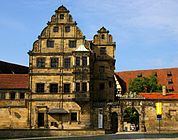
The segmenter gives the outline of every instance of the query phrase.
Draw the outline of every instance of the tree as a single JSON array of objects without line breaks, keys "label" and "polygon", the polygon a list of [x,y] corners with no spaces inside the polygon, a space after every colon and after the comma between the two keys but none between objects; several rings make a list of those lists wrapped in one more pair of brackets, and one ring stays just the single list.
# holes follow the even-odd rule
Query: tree
[{"label": "tree", "polygon": [[162,90],[162,86],[158,84],[157,85],[157,80],[156,76],[152,75],[148,77],[139,77],[132,79],[130,79],[129,84],[129,91],[136,92],[136,93],[143,92],[161,92]]}]

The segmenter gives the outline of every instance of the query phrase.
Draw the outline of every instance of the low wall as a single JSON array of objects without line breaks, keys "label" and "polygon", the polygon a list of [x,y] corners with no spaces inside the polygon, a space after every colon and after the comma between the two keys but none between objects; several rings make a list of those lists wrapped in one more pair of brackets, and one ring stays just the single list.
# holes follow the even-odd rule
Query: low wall
[{"label": "low wall", "polygon": [[0,139],[7,138],[17,138],[34,137],[42,137],[59,136],[83,136],[100,135],[104,135],[105,133],[105,131],[103,130],[58,130],[54,129],[56,130],[47,129],[49,130],[45,129],[0,129]]}]

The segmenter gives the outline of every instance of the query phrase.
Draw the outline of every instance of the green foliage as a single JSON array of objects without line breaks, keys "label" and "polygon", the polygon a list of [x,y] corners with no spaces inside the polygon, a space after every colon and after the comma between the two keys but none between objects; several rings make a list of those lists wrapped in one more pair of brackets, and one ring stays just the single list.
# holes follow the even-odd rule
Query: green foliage
[{"label": "green foliage", "polygon": [[139,115],[136,109],[131,107],[127,107],[129,108],[126,108],[123,115],[124,121],[125,121],[132,124],[139,124]]},{"label": "green foliage", "polygon": [[158,84],[157,85],[157,80],[156,76],[152,75],[148,77],[139,77],[132,79],[130,79],[129,84],[129,91],[136,92],[136,93],[143,92],[147,93],[150,92],[161,92],[162,90],[162,86]]}]

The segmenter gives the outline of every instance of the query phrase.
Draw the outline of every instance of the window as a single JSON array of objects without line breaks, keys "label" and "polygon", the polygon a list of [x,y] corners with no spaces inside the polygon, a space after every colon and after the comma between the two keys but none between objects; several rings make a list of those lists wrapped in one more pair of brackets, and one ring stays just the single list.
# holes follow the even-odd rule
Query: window
[{"label": "window", "polygon": [[53,32],[58,32],[59,31],[59,27],[58,26],[54,26],[53,28]]},{"label": "window", "polygon": [[54,48],[54,40],[47,40],[47,48]]},{"label": "window", "polygon": [[112,81],[109,81],[109,86],[110,88],[114,86],[113,85]]},{"label": "window", "polygon": [[50,84],[50,92],[53,93],[58,92],[58,84]]},{"label": "window", "polygon": [[103,39],[105,39],[105,35],[103,33],[101,37]]},{"label": "window", "polygon": [[60,14],[60,19],[64,19],[64,14]]},{"label": "window", "polygon": [[70,26],[65,26],[65,32],[70,32]]},{"label": "window", "polygon": [[87,66],[87,58],[88,57],[84,56],[82,58],[82,66]]},{"label": "window", "polygon": [[76,92],[80,92],[80,83],[76,83]]},{"label": "window", "polygon": [[168,73],[167,71],[167,76],[170,77],[168,76],[172,76],[172,74],[170,70]]},{"label": "window", "polygon": [[51,58],[51,68],[55,68],[58,67],[58,58]]},{"label": "window", "polygon": [[140,74],[137,74],[137,77],[142,77],[142,73],[138,73]]},{"label": "window", "polygon": [[82,83],[82,92],[86,92],[87,90],[87,83],[85,82],[86,83]]},{"label": "window", "polygon": [[16,93],[15,92],[11,92],[13,93],[10,93],[10,98],[11,100],[15,100]]},{"label": "window", "polygon": [[99,66],[99,73],[104,73],[105,71],[105,67],[103,66]]},{"label": "window", "polygon": [[87,80],[88,76],[88,71],[87,70],[83,70],[82,75],[82,80]]},{"label": "window", "polygon": [[69,67],[70,69],[70,58],[64,58],[64,68],[68,69]]},{"label": "window", "polygon": [[45,66],[45,58],[37,58],[37,67],[40,68],[44,68]]},{"label": "window", "polygon": [[71,112],[71,121],[72,121],[76,122],[77,120],[77,112]]},{"label": "window", "polygon": [[74,40],[69,40],[69,48],[76,48],[76,41]]},{"label": "window", "polygon": [[105,86],[105,84],[104,83],[100,83],[99,85],[99,89],[102,90],[104,90]]},{"label": "window", "polygon": [[0,99],[5,99],[5,93],[0,93]]},{"label": "window", "polygon": [[168,79],[168,84],[173,84],[173,83],[172,79]]},{"label": "window", "polygon": [[44,83],[37,83],[36,86],[36,92],[39,93],[41,92],[42,94],[44,91]]},{"label": "window", "polygon": [[25,93],[20,93],[20,99],[24,99],[25,97]]},{"label": "window", "polygon": [[76,57],[76,66],[80,66],[80,57]]},{"label": "window", "polygon": [[70,93],[70,84],[64,84],[64,93]]},{"label": "window", "polygon": [[100,55],[106,55],[106,47],[101,47],[100,50]]},{"label": "window", "polygon": [[76,80],[81,80],[82,78],[82,73],[81,73],[77,71],[75,74],[76,78]]}]

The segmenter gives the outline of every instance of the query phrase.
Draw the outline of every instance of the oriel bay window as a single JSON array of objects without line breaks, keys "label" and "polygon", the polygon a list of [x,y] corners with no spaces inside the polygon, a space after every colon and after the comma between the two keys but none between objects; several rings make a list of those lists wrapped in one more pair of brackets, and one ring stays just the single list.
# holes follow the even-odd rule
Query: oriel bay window
[{"label": "oriel bay window", "polygon": [[80,83],[76,83],[76,92],[80,92]]},{"label": "oriel bay window", "polygon": [[87,66],[87,57],[86,56],[82,56],[82,66]]},{"label": "oriel bay window", "polygon": [[57,68],[58,66],[59,59],[57,58],[51,58],[51,68]]},{"label": "oriel bay window", "polygon": [[57,93],[58,91],[58,84],[54,83],[55,84],[50,84],[50,93]]},{"label": "oriel bay window", "polygon": [[36,83],[36,92],[39,93],[44,93],[44,83]]},{"label": "oriel bay window", "polygon": [[37,67],[40,68],[44,68],[45,66],[45,58],[37,58],[36,63]]},{"label": "oriel bay window", "polygon": [[88,83],[84,82],[82,84],[82,92],[87,92],[87,84]]},{"label": "oriel bay window", "polygon": [[80,66],[80,57],[76,57],[76,66]]}]

